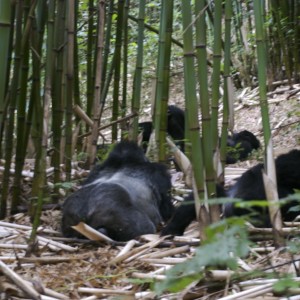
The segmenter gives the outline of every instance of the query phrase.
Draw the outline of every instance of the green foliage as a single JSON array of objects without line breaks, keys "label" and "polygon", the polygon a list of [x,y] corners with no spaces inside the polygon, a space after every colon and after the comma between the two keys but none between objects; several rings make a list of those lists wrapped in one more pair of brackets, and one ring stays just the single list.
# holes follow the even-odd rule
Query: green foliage
[{"label": "green foliage", "polygon": [[74,187],[74,182],[58,182],[60,183],[56,183],[55,186],[54,184],[55,188],[60,188],[68,191],[68,190],[72,189],[73,185]]},{"label": "green foliage", "polygon": [[100,162],[106,159],[108,155],[112,149],[114,145],[112,144],[110,145],[104,144],[99,146],[98,145],[97,154],[97,158]]},{"label": "green foliage", "polygon": [[286,295],[288,294],[288,289],[290,289],[299,288],[300,284],[300,282],[296,282],[295,279],[294,281],[291,274],[287,274],[282,278],[278,281],[279,282],[274,283],[273,288],[275,292]]},{"label": "green foliage", "polygon": [[167,290],[173,292],[179,291],[195,280],[199,280],[204,277],[205,268],[214,266],[228,268],[235,270],[237,269],[237,258],[246,256],[248,252],[249,241],[243,219],[234,217],[223,220],[210,226],[206,230],[207,240],[197,249],[193,258],[185,262],[175,266],[167,272],[167,278],[165,281],[155,284],[155,291],[159,294]]},{"label": "green foliage", "polygon": [[240,153],[243,149],[243,146],[242,148],[241,143],[238,143],[234,146],[227,146],[227,153],[230,154],[231,157],[237,160],[239,159]]},{"label": "green foliage", "polygon": [[293,239],[295,240],[287,241],[287,245],[288,249],[291,254],[298,254],[300,251],[300,240],[298,239]]}]

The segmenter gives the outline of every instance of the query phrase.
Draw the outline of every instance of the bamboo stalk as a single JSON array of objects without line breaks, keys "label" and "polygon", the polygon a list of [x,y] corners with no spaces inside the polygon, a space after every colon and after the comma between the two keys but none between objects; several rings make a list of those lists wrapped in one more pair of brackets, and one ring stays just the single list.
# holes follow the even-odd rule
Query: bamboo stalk
[{"label": "bamboo stalk", "polygon": [[243,299],[250,298],[258,296],[263,295],[272,291],[273,287],[273,283],[269,283],[262,286],[255,287],[245,291],[235,293],[235,294],[219,298],[219,300],[226,300]]},{"label": "bamboo stalk", "polygon": [[179,263],[182,263],[186,261],[186,258],[153,258],[145,258],[141,257],[140,260],[146,262],[154,264],[165,265],[175,265]]},{"label": "bamboo stalk", "polygon": [[[142,83],[143,60],[144,38],[144,34],[145,4],[145,0],[139,1],[138,29],[137,46],[137,54],[133,85],[132,98],[132,112],[138,114],[140,109],[140,103]],[[134,117],[132,121],[132,127],[129,132],[130,139],[137,140],[138,132],[138,117]]]},{"label": "bamboo stalk", "polygon": [[114,289],[105,289],[91,288],[79,287],[78,290],[79,293],[94,294],[99,296],[102,295],[112,295],[129,296],[133,296],[134,294],[134,292],[133,291],[129,291]]},{"label": "bamboo stalk", "polygon": [[0,266],[1,272],[17,285],[24,293],[32,299],[40,299],[40,294],[33,288],[31,284],[29,284],[24,280],[16,273],[9,268],[1,261],[0,262]]},{"label": "bamboo stalk", "polygon": [[141,257],[142,259],[149,258],[153,259],[154,258],[162,258],[168,256],[172,256],[177,254],[186,253],[184,252],[189,252],[190,248],[188,245],[186,246],[178,247],[176,248],[163,251],[153,252],[145,255]]},{"label": "bamboo stalk", "polygon": [[204,168],[202,152],[202,147],[199,136],[198,109],[198,101],[196,93],[196,86],[194,64],[194,56],[193,33],[191,25],[192,24],[191,11],[191,5],[190,1],[182,1],[183,36],[184,46],[184,78],[186,101],[187,120],[189,131],[188,137],[192,145],[191,162],[192,162],[195,180],[195,188],[194,192],[195,198],[195,204],[198,217],[200,224],[200,235],[201,239],[205,239],[204,229],[206,222],[209,218],[206,211],[205,212],[202,205],[201,211],[204,213],[199,213],[200,209],[200,201],[196,201],[200,198],[202,201],[204,198],[204,178],[203,170]]},{"label": "bamboo stalk", "polygon": [[166,276],[164,275],[147,274],[144,273],[135,272],[130,275],[135,278],[146,279],[150,279],[157,280],[161,281],[166,279]]},{"label": "bamboo stalk", "polygon": [[[113,96],[112,94],[113,99],[112,116],[111,120],[114,121],[118,118],[119,114],[119,103],[120,85],[121,63],[121,52],[123,32],[123,26],[122,28],[123,22],[124,10],[125,0],[118,0],[118,6],[117,11],[118,9],[118,15],[116,27],[115,52],[114,51],[115,60],[114,73],[113,92]],[[118,132],[116,124],[115,123],[112,127],[112,141],[116,141],[118,136]]]},{"label": "bamboo stalk", "polygon": [[103,63],[103,51],[104,43],[103,45],[104,33],[105,6],[105,0],[99,0],[98,5],[98,19],[97,42],[96,64],[95,77],[94,87],[93,108],[93,125],[91,135],[89,138],[88,150],[89,156],[89,162],[90,166],[94,166],[97,148],[98,132],[98,128],[100,121],[100,108],[99,101],[101,94],[102,86],[101,88],[102,78],[102,70],[101,70]]}]

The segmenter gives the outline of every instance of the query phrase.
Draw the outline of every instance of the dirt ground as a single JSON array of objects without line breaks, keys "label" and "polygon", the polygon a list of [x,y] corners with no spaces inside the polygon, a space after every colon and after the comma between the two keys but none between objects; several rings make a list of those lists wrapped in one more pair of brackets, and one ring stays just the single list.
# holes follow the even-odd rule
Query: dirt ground
[{"label": "dirt ground", "polygon": [[[179,238],[173,242],[157,241],[158,236],[153,240],[142,241],[139,245],[128,249],[127,255],[116,260],[117,255],[124,251],[125,245],[81,242],[62,238],[59,232],[60,228],[60,212],[56,210],[44,211],[41,221],[44,232],[40,232],[41,239],[30,259],[25,257],[26,243],[30,229],[30,221],[28,215],[21,213],[14,216],[0,224],[0,260],[10,269],[19,275],[22,279],[9,279],[1,265],[0,282],[0,299],[34,299],[21,292],[20,283],[23,279],[29,286],[34,286],[45,299],[155,299],[150,288],[152,282],[163,278],[165,270],[178,263],[192,256],[199,239],[195,230],[187,230],[185,237]],[[278,87],[277,92],[268,95],[269,108],[274,150],[276,156],[295,148],[300,148],[300,85],[295,85],[292,90],[284,86]],[[247,129],[254,133],[263,142],[262,121],[260,115],[260,108],[258,100],[258,91],[240,91],[237,95],[235,110],[235,131]],[[213,294],[209,293],[198,286],[193,286],[193,295],[187,290],[180,294],[169,294],[156,299],[221,299],[225,294],[223,289]],[[247,264],[251,269],[260,267],[267,261],[262,258],[276,256],[277,262],[285,260],[284,254],[279,255],[277,250],[272,248]],[[171,103],[183,107],[182,91],[175,79],[172,83]],[[248,168],[263,158],[261,150],[245,162],[238,163],[232,167]],[[268,291],[255,299],[278,299]],[[149,118],[150,112],[150,103],[145,106],[145,119]],[[265,250],[267,245],[273,246],[269,242],[265,242]],[[17,228],[12,228],[9,224],[14,224]],[[164,252],[171,249],[175,252]]]}]

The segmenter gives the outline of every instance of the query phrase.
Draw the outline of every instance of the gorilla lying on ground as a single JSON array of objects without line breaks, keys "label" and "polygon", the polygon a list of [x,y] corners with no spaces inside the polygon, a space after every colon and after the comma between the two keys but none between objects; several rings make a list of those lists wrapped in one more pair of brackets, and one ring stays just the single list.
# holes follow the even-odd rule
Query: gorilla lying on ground
[{"label": "gorilla lying on ground", "polygon": [[161,164],[149,162],[144,155],[143,150],[137,146],[134,142],[123,141],[116,145],[105,161],[100,165],[95,166],[81,188],[66,199],[63,206],[62,229],[63,235],[67,237],[80,237],[80,234],[75,231],[71,227],[82,221],[102,233],[117,241],[124,241],[132,239],[144,234],[155,233],[159,223],[167,220],[171,217],[174,208],[171,201],[170,192],[171,187],[170,176],[165,166]]},{"label": "gorilla lying on ground", "polygon": [[[288,153],[281,155],[275,160],[278,190],[279,198],[283,198],[291,194],[294,194],[294,189],[300,189],[300,150],[293,150]],[[225,195],[232,198],[240,198],[246,201],[253,200],[262,200],[266,199],[262,176],[263,164],[260,163],[245,172],[237,181],[233,186],[229,188]],[[196,219],[195,207],[193,201],[193,196],[191,193],[185,200],[182,205],[177,208],[171,220],[162,231],[162,235],[182,235],[187,226],[194,220]],[[300,213],[299,211],[289,211],[291,207],[299,204],[299,202],[290,200],[282,205],[281,208],[282,217],[284,221],[293,221]],[[258,223],[255,225],[266,227],[270,227],[271,225],[267,209],[263,214],[264,209],[260,207],[251,207],[258,215],[251,220]],[[235,207],[233,203],[226,203],[224,209],[224,217],[239,216],[249,213],[249,210],[239,208]],[[220,186],[216,196],[223,197],[224,195]]]},{"label": "gorilla lying on ground", "polygon": [[[280,155],[275,161],[278,193],[279,198],[283,198],[295,193],[294,189],[300,189],[300,150],[293,150],[285,154]],[[245,200],[264,200],[266,197],[262,176],[262,172],[264,165],[260,163],[245,172],[228,191],[228,196],[232,198],[239,198]],[[281,210],[283,221],[293,221],[300,213],[299,211],[289,211],[291,207],[292,207],[300,203],[299,202],[290,200],[288,203],[281,205]],[[267,208],[252,207],[259,214],[253,219],[257,226],[270,227],[271,225]],[[236,216],[240,216],[249,213],[249,210],[235,207],[233,203],[227,203],[224,208],[224,213],[225,217]]]},{"label": "gorilla lying on ground", "polygon": [[227,149],[226,163],[229,164],[233,164],[237,162],[239,160],[243,160],[247,158],[252,151],[252,150],[256,149],[256,150],[260,147],[260,143],[258,139],[256,138],[254,134],[246,130],[241,131],[228,136],[227,141]]}]

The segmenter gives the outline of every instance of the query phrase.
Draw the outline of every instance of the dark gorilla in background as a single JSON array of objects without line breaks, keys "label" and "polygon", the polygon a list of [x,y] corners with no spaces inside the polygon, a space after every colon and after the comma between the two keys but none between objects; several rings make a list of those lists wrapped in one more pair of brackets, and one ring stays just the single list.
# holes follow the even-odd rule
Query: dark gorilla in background
[{"label": "dark gorilla in background", "polygon": [[[167,118],[167,132],[174,140],[179,148],[183,151],[184,151],[184,141],[185,122],[185,118],[184,111],[178,107],[177,107],[173,105],[169,105],[168,107]],[[148,143],[153,129],[153,125],[151,121],[147,121],[149,122],[143,122],[139,123],[139,130],[143,132],[143,140],[142,138],[144,152],[146,152]]]},{"label": "dark gorilla in background", "polygon": [[260,141],[256,138],[254,134],[246,130],[242,130],[244,131],[238,132],[228,136],[227,141],[227,145],[228,149],[227,151],[226,162],[227,164],[231,164],[235,163],[239,160],[243,160],[247,158],[250,153],[255,149],[257,150],[260,146]]},{"label": "dark gorilla in background", "polygon": [[[252,150],[260,148],[260,143],[253,133],[246,130],[240,132],[236,132],[228,136],[227,143],[228,150],[227,152],[226,163],[231,164],[235,163],[239,160],[243,160],[247,158],[252,151]],[[184,152],[185,126],[185,112],[180,108],[173,105],[168,105],[168,115],[167,132],[173,139],[176,143],[180,150]],[[151,122],[143,122],[139,124],[139,128],[143,133],[143,148],[146,153],[147,147],[153,127]]]},{"label": "dark gorilla in background", "polygon": [[82,221],[115,240],[120,241],[124,241],[132,239],[144,234],[155,233],[157,227],[160,222],[168,220],[171,216],[173,212],[173,206],[171,201],[170,192],[171,187],[170,176],[165,166],[161,164],[149,162],[144,155],[143,150],[137,146],[134,142],[123,141],[116,145],[105,161],[100,165],[95,166],[81,188],[66,199],[63,206],[62,229],[63,235],[67,237],[80,237],[80,234],[70,228]]},{"label": "dark gorilla in background", "polygon": [[142,146],[144,153],[146,153],[148,144],[150,140],[150,137],[152,132],[153,126],[151,121],[147,121],[145,122],[141,122],[138,124],[139,130],[139,132],[142,132]]},{"label": "dark gorilla in background", "polygon": [[184,148],[185,128],[185,112],[181,109],[173,105],[169,105],[168,108],[168,118],[167,131],[168,133],[173,139],[176,143],[180,150],[184,152]]},{"label": "dark gorilla in background", "polygon": [[[262,176],[263,163],[260,163],[245,172],[232,187],[230,187],[226,193],[222,192],[222,188],[218,186],[217,195],[219,197],[228,196],[232,198],[240,198],[246,201],[253,200],[262,200],[266,199]],[[275,160],[278,190],[279,198],[283,198],[291,194],[294,194],[294,189],[300,189],[300,150],[293,150],[288,153],[281,155]],[[175,211],[174,215],[170,221],[162,231],[162,235],[166,235],[170,234],[175,235],[182,235],[185,229],[192,221],[196,219],[196,215],[193,200],[193,196],[191,193],[185,200]],[[290,208],[299,204],[299,202],[291,200],[282,204],[281,209],[282,216],[284,221],[293,221],[300,213],[297,211],[290,211]],[[269,218],[268,212],[264,213],[262,207],[251,207],[257,214],[252,220],[259,226],[269,227],[271,224]],[[249,213],[249,210],[239,208],[235,207],[233,203],[226,203],[224,209],[224,217],[239,216]]]}]

